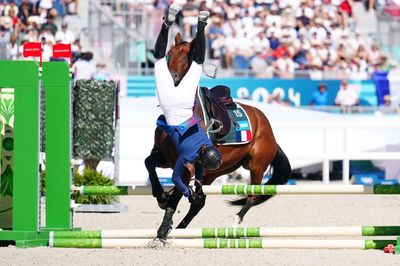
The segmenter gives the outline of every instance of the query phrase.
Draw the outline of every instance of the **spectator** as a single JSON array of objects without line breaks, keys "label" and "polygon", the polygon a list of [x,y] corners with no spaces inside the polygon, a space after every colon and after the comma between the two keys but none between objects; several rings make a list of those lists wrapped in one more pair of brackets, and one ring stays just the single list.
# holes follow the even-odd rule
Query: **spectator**
[{"label": "spectator", "polygon": [[103,80],[107,81],[110,80],[111,74],[104,63],[98,63],[96,66],[96,70],[95,79],[98,80]]},{"label": "spectator", "polygon": [[379,67],[383,65],[386,59],[384,55],[380,52],[379,48],[376,44],[372,44],[371,46],[371,50],[369,54],[369,62],[370,66],[374,69],[378,69]]},{"label": "spectator", "polygon": [[328,93],[326,85],[324,83],[320,83],[322,84],[319,84],[318,89],[317,91],[313,93],[311,102],[310,103],[311,106],[325,106],[330,104],[328,101],[329,93]]},{"label": "spectator", "polygon": [[244,32],[244,34],[236,39],[237,42],[236,47],[236,51],[234,61],[234,65],[239,69],[249,69],[250,67],[250,59],[253,55],[254,53],[252,49],[252,43],[246,32]]},{"label": "spectator", "polygon": [[53,15],[48,15],[47,20],[47,22],[42,25],[41,30],[43,31],[50,30],[50,32],[54,37],[56,34],[58,29],[55,23],[55,16]]},{"label": "spectator", "polygon": [[255,54],[257,55],[251,59],[250,64],[254,74],[255,74],[255,77],[260,78],[272,78],[272,71],[267,63],[263,54],[261,51],[259,51]]},{"label": "spectator", "polygon": [[[209,57],[213,59],[218,58],[220,55],[219,51],[221,46],[223,45],[223,41],[222,39],[224,35],[222,27],[222,17],[219,15],[215,15],[211,17],[211,24],[208,29],[208,37],[207,42],[208,40],[209,53]],[[219,45],[214,45],[213,46],[214,42],[218,42],[218,44]],[[221,41],[222,40],[222,42],[220,46],[219,44]],[[196,25],[197,23],[197,17],[196,19]]]},{"label": "spectator", "polygon": [[43,40],[44,37],[46,43],[50,45],[52,45],[56,43],[55,37],[54,36],[51,31],[50,27],[45,27],[42,31],[42,32],[39,37],[40,40]]},{"label": "spectator", "polygon": [[39,9],[45,10],[48,11],[53,7],[53,0],[40,0],[39,5]]},{"label": "spectator", "polygon": [[348,84],[346,80],[342,80],[341,86],[335,100],[335,104],[341,106],[341,111],[343,112],[347,112],[352,111],[351,108],[359,104],[359,98],[357,93],[353,90],[348,88]]},{"label": "spectator", "polygon": [[252,43],[254,44],[252,44],[254,52],[260,54],[267,55],[269,50],[270,45],[269,41],[266,37],[266,36],[265,32],[262,31],[257,34],[257,36],[253,39]]},{"label": "spectator", "polygon": [[193,28],[196,24],[197,26],[198,7],[195,5],[194,0],[187,0],[185,4],[183,5],[182,10],[184,29],[184,34],[185,32],[184,38],[189,38],[193,36]]},{"label": "spectator", "polygon": [[400,108],[394,104],[393,104],[391,100],[391,96],[390,95],[386,95],[383,97],[384,103],[384,104],[380,106],[378,110],[383,113],[390,114],[396,113],[400,113]]},{"label": "spectator", "polygon": [[16,39],[16,35],[12,35],[10,41],[8,49],[9,53],[9,59],[12,60],[17,60],[19,59],[18,54],[18,46],[16,42],[17,38]]},{"label": "spectator", "polygon": [[22,29],[26,31],[28,26],[29,26],[29,18],[32,14],[33,7],[30,7],[29,3],[27,3],[27,0],[24,0],[20,6],[20,10],[19,15],[18,15],[21,26]]},{"label": "spectator", "polygon": [[96,74],[96,67],[94,63],[92,62],[93,54],[89,52],[87,52],[82,54],[80,59],[74,63],[72,67],[74,75],[74,80],[76,81],[82,79],[94,79],[94,78]]},{"label": "spectator", "polygon": [[63,23],[60,31],[57,31],[56,36],[55,34],[55,39],[63,43],[70,44],[74,43],[75,39],[75,37],[74,33],[68,30],[68,25],[65,23]]},{"label": "spectator", "polygon": [[275,73],[281,78],[293,78],[294,76],[295,64],[292,58],[290,57],[289,52],[284,52],[284,55],[276,61],[274,65],[275,69]]},{"label": "spectator", "polygon": [[42,60],[45,62],[50,61],[50,59],[52,55],[52,45],[54,44],[52,41],[48,41],[44,36],[39,39],[41,39],[42,47]]},{"label": "spectator", "polygon": [[64,0],[67,6],[67,14],[70,15],[77,15],[78,13],[78,4],[79,4],[78,0]]},{"label": "spectator", "polygon": [[272,50],[276,50],[280,45],[280,43],[279,39],[276,35],[275,31],[271,31],[273,32],[270,32],[270,36],[268,38],[269,44],[270,42],[270,47]]},{"label": "spectator", "polygon": [[18,6],[16,5],[14,0],[10,0],[8,4],[5,6],[4,11],[4,16],[10,16],[12,11],[15,16],[18,16],[19,10]]},{"label": "spectator", "polygon": [[8,45],[10,41],[11,35],[9,31],[2,25],[0,25],[0,60],[8,60],[9,58]]}]

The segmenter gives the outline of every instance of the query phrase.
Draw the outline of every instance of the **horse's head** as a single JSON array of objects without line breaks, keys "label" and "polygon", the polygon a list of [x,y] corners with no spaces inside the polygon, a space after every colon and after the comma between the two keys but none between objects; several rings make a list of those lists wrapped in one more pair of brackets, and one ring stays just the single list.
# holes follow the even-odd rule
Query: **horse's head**
[{"label": "horse's head", "polygon": [[179,85],[180,82],[188,71],[192,62],[193,58],[193,52],[192,45],[193,41],[189,43],[182,40],[181,36],[178,32],[175,37],[175,45],[169,50],[168,55],[168,67],[173,79],[175,86]]}]

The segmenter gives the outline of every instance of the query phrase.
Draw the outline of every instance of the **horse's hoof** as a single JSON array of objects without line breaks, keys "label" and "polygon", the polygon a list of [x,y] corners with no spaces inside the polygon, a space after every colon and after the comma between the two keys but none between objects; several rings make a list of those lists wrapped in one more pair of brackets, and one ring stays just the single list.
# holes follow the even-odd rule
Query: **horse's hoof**
[{"label": "horse's hoof", "polygon": [[241,218],[237,215],[235,215],[234,218],[232,225],[233,228],[237,228],[239,225],[243,220],[242,218]]},{"label": "horse's hoof", "polygon": [[162,239],[158,238],[156,238],[154,239],[148,243],[148,247],[155,249],[163,249],[165,247],[166,243],[166,241]]}]

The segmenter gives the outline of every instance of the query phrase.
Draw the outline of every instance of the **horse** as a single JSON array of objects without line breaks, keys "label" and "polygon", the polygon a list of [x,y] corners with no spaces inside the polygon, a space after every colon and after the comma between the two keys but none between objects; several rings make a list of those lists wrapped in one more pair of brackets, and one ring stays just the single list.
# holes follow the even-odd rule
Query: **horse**
[{"label": "horse", "polygon": [[[218,177],[232,172],[241,166],[250,171],[251,185],[260,185],[266,170],[270,164],[273,170],[271,178],[265,183],[269,185],[282,185],[287,183],[291,173],[291,167],[287,157],[276,141],[270,124],[265,114],[255,107],[240,103],[240,105],[248,114],[253,134],[252,141],[246,144],[238,145],[215,145],[222,155],[222,166],[214,171],[205,171],[202,185],[210,185]],[[157,167],[173,169],[178,155],[176,148],[167,134],[159,128],[155,128],[154,145],[150,154],[145,160],[145,165],[148,171],[154,197],[156,197],[161,208],[165,209],[164,218],[158,230],[156,239],[165,240],[172,227],[172,221],[173,215],[182,196],[181,192],[175,187],[168,195],[163,189],[158,179],[156,171]],[[193,51],[192,42],[183,41],[179,33],[175,37],[175,43],[168,53],[168,68],[174,81],[177,85],[186,74],[191,64]],[[272,197],[267,195],[252,196],[251,195],[230,202],[231,205],[242,206],[241,210],[235,215],[234,226],[239,224],[251,207],[262,203]],[[187,214],[176,228],[186,228],[192,220],[205,205],[206,195],[202,194],[200,202],[196,204],[192,203]],[[201,119],[199,125],[206,129],[201,106],[196,95],[194,111],[195,116]],[[181,178],[188,184],[193,172],[188,169]],[[200,188],[196,187],[196,191]]]}]

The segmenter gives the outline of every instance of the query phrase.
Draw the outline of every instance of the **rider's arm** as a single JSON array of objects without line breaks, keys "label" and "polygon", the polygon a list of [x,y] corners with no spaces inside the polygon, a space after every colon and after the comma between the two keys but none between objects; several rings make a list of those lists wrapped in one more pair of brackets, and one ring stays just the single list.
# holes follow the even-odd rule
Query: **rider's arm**
[{"label": "rider's arm", "polygon": [[184,174],[186,160],[185,159],[183,156],[179,156],[176,162],[173,172],[172,177],[172,181],[177,188],[182,192],[185,197],[189,197],[191,193],[187,185],[183,182],[182,178],[183,172]]}]

